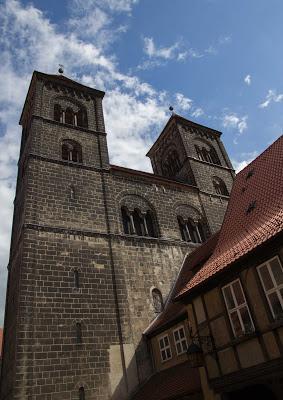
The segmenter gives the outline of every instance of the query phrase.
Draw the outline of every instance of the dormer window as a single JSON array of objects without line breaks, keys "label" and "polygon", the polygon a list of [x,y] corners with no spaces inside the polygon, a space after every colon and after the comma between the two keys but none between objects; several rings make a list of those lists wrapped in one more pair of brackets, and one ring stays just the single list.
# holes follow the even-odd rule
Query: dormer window
[{"label": "dormer window", "polygon": [[76,162],[81,163],[82,161],[82,154],[81,145],[78,143],[72,140],[64,140],[62,144],[62,159],[68,161]]}]

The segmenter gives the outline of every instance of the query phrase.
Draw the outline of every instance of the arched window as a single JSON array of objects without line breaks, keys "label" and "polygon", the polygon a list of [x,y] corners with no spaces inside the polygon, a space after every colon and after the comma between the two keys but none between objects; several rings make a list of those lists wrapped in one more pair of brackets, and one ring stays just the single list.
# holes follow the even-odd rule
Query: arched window
[{"label": "arched window", "polygon": [[122,207],[121,210],[124,233],[128,234],[132,234],[133,232],[132,227],[132,223],[130,213],[128,211],[126,207]]},{"label": "arched window", "polygon": [[163,312],[162,311],[164,307],[162,294],[160,290],[156,288],[155,287],[152,291],[152,298],[154,310],[157,313]]},{"label": "arched window", "polygon": [[85,110],[81,109],[80,108],[77,114],[77,126],[83,127],[87,128],[88,126],[87,114]]},{"label": "arched window", "polygon": [[215,192],[218,194],[222,195],[229,196],[229,192],[228,191],[225,183],[219,178],[214,178],[213,180],[213,184]]},{"label": "arched window", "polygon": [[215,149],[215,148],[207,144],[207,147],[203,146],[201,149],[198,145],[195,145],[195,148],[198,159],[202,161],[206,161],[206,162],[215,164],[220,165],[221,165],[219,158]]},{"label": "arched window", "polygon": [[82,154],[81,145],[78,143],[72,140],[64,140],[62,144],[62,159],[64,160],[81,163],[82,161]]},{"label": "arched window", "polygon": [[62,122],[62,110],[60,105],[58,104],[54,104],[54,120],[60,122]]},{"label": "arched window", "polygon": [[177,217],[181,235],[182,239],[183,240],[188,242],[199,243],[205,241],[205,235],[203,225],[200,221],[196,223],[191,219],[189,217],[189,219],[185,221],[182,217],[179,216]]},{"label": "arched window", "polygon": [[181,167],[181,165],[177,151],[175,149],[171,149],[164,157],[164,159],[162,165],[162,171],[165,176],[172,177],[176,175],[179,171]]},{"label": "arched window", "polygon": [[76,325],[76,342],[78,343],[82,343],[82,330],[81,323],[77,322]]},{"label": "arched window", "polygon": [[80,387],[79,390],[79,400],[85,400],[85,392],[84,387]]},{"label": "arched window", "polygon": [[152,212],[149,210],[148,210],[145,216],[145,221],[147,229],[148,236],[152,237],[156,237],[157,236],[155,231],[154,222],[153,222],[154,220]]},{"label": "arched window", "polygon": [[137,207],[132,211],[128,210],[124,205],[121,209],[123,228],[125,234],[132,234],[142,236],[157,237],[156,231],[155,227],[153,214],[151,210],[147,210],[146,212],[141,212]]},{"label": "arched window", "polygon": [[78,270],[74,270],[74,282],[75,288],[79,288],[80,287],[79,276],[79,272]]},{"label": "arched window", "polygon": [[65,112],[65,122],[66,124],[75,125],[75,122],[74,113],[72,109],[73,108],[68,107]]}]

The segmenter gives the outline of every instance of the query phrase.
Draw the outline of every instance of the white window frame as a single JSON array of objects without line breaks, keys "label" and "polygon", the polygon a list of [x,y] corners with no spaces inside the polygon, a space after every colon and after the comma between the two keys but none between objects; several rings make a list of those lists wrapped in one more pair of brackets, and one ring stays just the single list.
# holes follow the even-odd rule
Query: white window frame
[{"label": "white window frame", "polygon": [[[255,329],[254,324],[251,315],[244,291],[243,290],[241,282],[239,278],[234,280],[228,284],[222,287],[222,291],[226,307],[227,313],[228,313],[230,322],[233,332],[235,338],[240,337],[236,334],[233,322],[231,316],[232,313],[236,311],[238,316],[243,333],[243,335],[251,332],[245,332],[245,328],[242,319],[240,312],[240,309],[246,307],[252,324],[252,330],[254,333]],[[244,300],[244,303],[238,305],[235,294],[234,295],[233,283],[236,283],[234,282],[239,282],[242,292]],[[233,309],[229,309],[224,290],[224,289],[228,287],[230,287],[231,292],[234,303],[236,305]]]},{"label": "white window frame", "polygon": [[[187,350],[188,345],[186,335],[185,329],[183,325],[180,326],[173,330],[173,336],[175,344],[176,351],[177,355],[179,355],[184,354]],[[184,336],[182,339],[180,336],[179,331],[180,331],[183,330]],[[178,349],[177,344],[180,344],[182,350],[180,351],[182,352],[178,352]],[[175,332],[178,332],[178,340],[176,340],[175,336]],[[183,342],[185,342],[185,350],[183,347]]]},{"label": "white window frame", "polygon": [[[158,338],[159,344],[160,353],[161,361],[164,362],[168,361],[168,360],[172,359],[172,351],[171,346],[170,339],[168,334],[167,334]],[[164,338],[166,338],[167,336],[168,341],[168,345],[165,345]],[[170,357],[167,357],[167,353],[166,350],[168,350],[169,348],[170,353]],[[163,358],[162,353],[163,351],[166,356],[166,358]],[[164,347],[161,347],[161,341],[163,341]]]},{"label": "white window frame", "polygon": [[[278,319],[273,310],[273,308],[269,298],[269,294],[276,293],[279,299],[282,308],[283,310],[283,300],[282,296],[280,292],[283,288],[283,284],[277,284],[274,277],[270,264],[274,259],[277,259],[282,270],[283,272],[283,267],[280,259],[277,255],[257,267],[257,270],[261,283],[263,289],[268,303],[273,317],[274,319]],[[272,289],[266,290],[264,284],[260,271],[260,270],[263,266],[267,266],[268,271],[271,279],[274,286]]]}]

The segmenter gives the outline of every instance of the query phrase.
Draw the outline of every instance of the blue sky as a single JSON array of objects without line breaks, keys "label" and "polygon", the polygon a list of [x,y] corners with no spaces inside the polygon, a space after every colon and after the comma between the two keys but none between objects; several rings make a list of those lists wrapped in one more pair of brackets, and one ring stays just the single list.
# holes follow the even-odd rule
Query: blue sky
[{"label": "blue sky", "polygon": [[71,0],[67,1],[49,0],[24,1],[2,0],[0,4],[0,50],[1,54],[0,77],[0,221],[0,270],[1,274],[0,307],[3,311],[11,221],[20,138],[19,117],[32,72],[36,69],[48,73],[56,73],[59,63],[64,64],[66,75],[83,83],[106,91],[104,105],[110,155],[112,163],[150,171],[150,166],[145,154],[169,117],[168,105],[172,104],[176,112],[190,119],[222,131],[222,138],[234,165],[237,170],[244,166],[282,134],[283,120],[283,79],[282,25],[283,5],[282,0],[166,0]]}]

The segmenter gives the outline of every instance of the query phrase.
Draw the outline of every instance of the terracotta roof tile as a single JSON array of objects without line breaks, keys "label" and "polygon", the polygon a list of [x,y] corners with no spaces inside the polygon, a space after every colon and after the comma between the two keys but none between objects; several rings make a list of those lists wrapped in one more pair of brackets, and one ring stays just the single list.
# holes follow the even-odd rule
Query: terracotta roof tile
[{"label": "terracotta roof tile", "polygon": [[156,373],[150,378],[131,399],[134,400],[163,400],[176,399],[183,395],[201,392],[201,386],[198,368],[190,368],[188,362],[186,362]]},{"label": "terracotta roof tile", "polygon": [[[191,279],[188,273],[186,284],[179,292],[177,297],[181,296],[223,270],[232,263],[253,250],[280,232],[283,227],[283,167],[282,163],[283,159],[283,136],[281,136],[268,148],[259,156],[236,176],[230,197],[229,203],[221,230],[220,229],[219,239],[213,254],[200,270]],[[253,203],[255,207],[248,211],[249,206]]]}]

